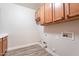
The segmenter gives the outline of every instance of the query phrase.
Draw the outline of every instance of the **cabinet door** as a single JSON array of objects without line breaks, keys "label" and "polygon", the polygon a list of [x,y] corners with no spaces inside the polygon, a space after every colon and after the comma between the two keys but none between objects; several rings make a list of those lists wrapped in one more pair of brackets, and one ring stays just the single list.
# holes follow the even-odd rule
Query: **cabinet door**
[{"label": "cabinet door", "polygon": [[49,23],[53,22],[53,18],[52,11],[52,7],[51,3],[46,3],[45,6],[45,23]]},{"label": "cabinet door", "polygon": [[4,55],[7,50],[7,37],[4,37],[3,40],[3,53]]},{"label": "cabinet door", "polygon": [[45,16],[44,11],[45,10],[44,7],[45,7],[44,4],[42,4],[39,10],[40,10],[40,24],[45,24],[45,17],[44,14]]},{"label": "cabinet door", "polygon": [[37,21],[38,16],[37,12],[39,11],[36,11],[35,14],[35,21]]},{"label": "cabinet door", "polygon": [[79,3],[68,3],[67,6],[68,7],[67,10],[68,8],[67,13],[67,17],[69,18],[79,16]]},{"label": "cabinet door", "polygon": [[65,16],[65,7],[63,3],[55,3],[51,4],[53,5],[53,21],[59,21],[64,20]]},{"label": "cabinet door", "polygon": [[2,54],[2,38],[0,38],[0,57]]},{"label": "cabinet door", "polygon": [[36,22],[39,22],[40,21],[39,17],[40,19],[40,9],[38,9],[35,13],[35,18]]}]

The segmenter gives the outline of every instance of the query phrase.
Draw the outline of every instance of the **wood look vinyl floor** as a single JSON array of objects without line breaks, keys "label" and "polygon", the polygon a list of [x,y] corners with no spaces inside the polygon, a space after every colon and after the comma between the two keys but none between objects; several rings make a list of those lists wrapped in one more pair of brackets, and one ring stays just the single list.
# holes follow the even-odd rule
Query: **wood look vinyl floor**
[{"label": "wood look vinyl floor", "polygon": [[43,48],[37,44],[35,45],[34,45],[27,47],[17,49],[10,51],[9,51],[4,55],[7,56],[53,56],[49,53]]}]

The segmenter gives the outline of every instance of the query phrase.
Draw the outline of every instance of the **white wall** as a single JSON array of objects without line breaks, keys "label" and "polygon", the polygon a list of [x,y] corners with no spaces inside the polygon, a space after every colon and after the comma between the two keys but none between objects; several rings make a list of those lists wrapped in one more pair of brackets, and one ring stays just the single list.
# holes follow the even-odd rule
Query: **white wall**
[{"label": "white wall", "polygon": [[13,48],[18,47],[32,43],[36,42],[40,40],[40,37],[37,31],[36,30],[36,25],[34,19],[35,21],[35,10],[31,9],[21,6],[15,4],[1,3],[0,6],[0,32],[5,32],[9,34],[8,39],[8,48]]},{"label": "white wall", "polygon": [[[46,26],[44,26],[36,25],[34,19],[35,10],[34,10],[20,6],[19,6],[15,4],[2,4],[1,2],[0,7],[0,32],[7,32],[9,34],[8,41],[8,47],[11,48],[20,46],[25,45],[29,45],[27,44],[33,43],[39,41],[41,36],[42,39],[48,43],[48,48],[51,49],[52,52],[52,48],[55,48],[56,50],[56,54],[61,55],[79,55],[79,50],[78,52],[79,48],[79,20],[75,21],[73,21],[65,23],[57,24]],[[61,32],[75,32],[75,39],[74,41],[70,40],[63,39],[63,40],[58,37],[58,34],[59,36]],[[38,32],[39,31],[40,34],[41,35],[39,36]],[[38,30],[37,32],[36,30],[38,29]],[[48,36],[45,36],[46,35]]]},{"label": "white wall", "polygon": [[[47,26],[42,27],[44,28],[44,31],[40,33],[43,33],[41,35],[42,39],[48,43],[47,46],[48,44],[48,50],[49,48],[52,52],[53,48],[56,50],[56,54],[59,55],[64,56],[62,55],[67,56],[68,56],[72,55],[70,56],[74,55],[78,55],[79,57],[79,20],[74,21],[64,23],[56,24],[52,25],[54,24]],[[74,32],[75,34],[75,40],[61,39],[60,38],[61,32]],[[41,31],[41,26],[40,29]],[[48,36],[45,36],[46,35]]]}]

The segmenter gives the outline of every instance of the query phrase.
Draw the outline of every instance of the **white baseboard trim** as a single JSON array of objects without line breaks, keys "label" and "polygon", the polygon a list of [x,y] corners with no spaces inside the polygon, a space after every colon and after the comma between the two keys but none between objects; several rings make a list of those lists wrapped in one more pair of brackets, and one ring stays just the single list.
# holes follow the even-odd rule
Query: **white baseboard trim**
[{"label": "white baseboard trim", "polygon": [[26,47],[37,44],[39,44],[39,42],[34,42],[36,43],[32,43],[24,45],[14,47],[10,48],[8,48],[8,51],[11,51],[12,50],[21,48]]},{"label": "white baseboard trim", "polygon": [[[53,52],[48,48],[45,48],[45,50],[54,56],[59,56],[59,55]],[[44,48],[42,44],[38,43],[42,48]]]},{"label": "white baseboard trim", "polygon": [[[24,45],[14,47],[10,48],[8,48],[8,52],[9,51],[21,48],[26,47],[37,44],[44,48],[42,44],[39,43],[41,42],[34,42],[36,43],[32,43]],[[47,51],[54,56],[59,56],[59,55],[53,52],[48,48],[45,48],[46,52]]]},{"label": "white baseboard trim", "polygon": [[59,56],[59,55],[53,52],[48,48],[45,48],[46,50],[47,51],[54,56]]}]

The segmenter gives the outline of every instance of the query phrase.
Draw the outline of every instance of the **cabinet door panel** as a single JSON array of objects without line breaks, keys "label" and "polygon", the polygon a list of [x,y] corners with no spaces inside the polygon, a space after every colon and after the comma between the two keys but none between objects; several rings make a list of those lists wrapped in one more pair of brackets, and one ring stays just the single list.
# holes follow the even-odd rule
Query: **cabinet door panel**
[{"label": "cabinet door panel", "polygon": [[51,3],[46,3],[45,6],[45,23],[49,23],[53,22],[53,17],[52,13],[53,9],[52,11],[52,7]]},{"label": "cabinet door panel", "polygon": [[45,8],[44,10],[44,5],[45,4],[41,5],[40,10],[40,24],[44,24],[45,23],[45,19],[44,16],[45,18],[44,14],[45,16],[44,12]]},{"label": "cabinet door panel", "polygon": [[38,9],[35,14],[35,18],[36,22],[39,22],[40,21],[39,17],[40,19],[40,9]]},{"label": "cabinet door panel", "polygon": [[65,7],[63,3],[53,3],[53,21],[55,21],[64,20],[65,16],[65,8],[64,10]]},{"label": "cabinet door panel", "polygon": [[2,54],[2,38],[0,38],[0,57]]},{"label": "cabinet door panel", "polygon": [[79,3],[68,3],[67,7],[68,5],[68,12],[67,17],[72,17],[79,16]]},{"label": "cabinet door panel", "polygon": [[3,40],[3,53],[4,55],[7,50],[7,37],[4,37]]}]

